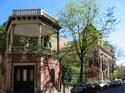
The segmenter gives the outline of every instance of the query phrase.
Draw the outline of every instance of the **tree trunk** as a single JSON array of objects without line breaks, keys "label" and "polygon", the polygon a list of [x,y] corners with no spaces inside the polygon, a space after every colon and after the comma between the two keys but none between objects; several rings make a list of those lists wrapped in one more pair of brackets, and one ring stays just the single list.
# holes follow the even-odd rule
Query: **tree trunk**
[{"label": "tree trunk", "polygon": [[65,93],[65,84],[63,84],[63,93]]},{"label": "tree trunk", "polygon": [[84,82],[83,81],[83,64],[84,60],[83,59],[85,58],[81,57],[80,59],[81,63],[80,72],[80,83]]},{"label": "tree trunk", "polygon": [[87,65],[85,60],[84,65],[85,65],[84,68],[84,79],[86,83],[87,80]]}]

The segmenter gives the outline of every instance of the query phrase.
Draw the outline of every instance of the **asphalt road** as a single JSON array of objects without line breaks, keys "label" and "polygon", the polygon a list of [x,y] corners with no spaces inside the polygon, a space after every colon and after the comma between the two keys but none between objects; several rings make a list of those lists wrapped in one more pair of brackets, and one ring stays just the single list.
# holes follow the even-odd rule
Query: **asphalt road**
[{"label": "asphalt road", "polygon": [[125,93],[125,84],[120,86],[109,88],[105,89],[101,91],[97,91],[96,93]]}]

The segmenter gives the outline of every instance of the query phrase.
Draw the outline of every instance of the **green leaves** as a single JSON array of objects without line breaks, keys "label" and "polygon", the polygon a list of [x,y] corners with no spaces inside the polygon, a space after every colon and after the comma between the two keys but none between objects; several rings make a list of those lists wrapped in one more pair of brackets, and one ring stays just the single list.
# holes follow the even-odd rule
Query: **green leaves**
[{"label": "green leaves", "polygon": [[118,66],[114,73],[114,76],[117,78],[121,78],[121,79],[125,78],[125,72],[124,74],[125,70],[125,66],[120,66],[119,68]]},{"label": "green leaves", "polygon": [[[63,28],[61,35],[65,35],[71,42],[72,40],[72,45],[73,51],[71,56],[74,54],[76,54],[77,58],[79,58],[80,66],[80,80],[82,83],[83,66],[86,61],[86,57],[87,57],[91,56],[89,54],[93,52],[97,47],[99,43],[103,37],[108,35],[113,29],[112,27],[116,22],[117,21],[113,15],[114,12],[113,11],[114,8],[107,8],[109,9],[105,12],[107,13],[103,13],[104,9],[102,9],[97,5],[99,5],[98,0],[72,0],[72,1],[67,4],[66,3],[65,9],[63,9],[60,13],[60,24]],[[88,56],[85,56],[86,55]]]},{"label": "green leaves", "polygon": [[1,51],[0,55],[1,53],[3,57],[4,56],[6,48],[6,38],[7,32],[5,30],[5,23],[2,25],[0,25],[0,53]]},{"label": "green leaves", "polygon": [[62,80],[63,84],[68,84],[72,83],[72,84],[77,82],[78,78],[78,76],[79,68],[70,64],[66,63],[64,64],[63,62],[62,67]]},{"label": "green leaves", "polygon": [[81,74],[83,73],[83,65],[85,56],[90,50],[95,48],[97,44],[99,38],[100,32],[101,31],[98,31],[94,25],[95,18],[98,14],[98,8],[95,6],[94,5],[95,0],[93,0],[91,3],[91,0],[74,0],[68,3],[63,11],[61,11],[60,16],[60,20],[62,27],[64,27],[63,33],[60,34],[62,34],[66,33],[68,39],[69,37],[72,42],[73,51],[71,57],[74,54],[76,54],[77,57],[74,58],[78,58],[78,61],[76,62],[80,62],[80,66],[79,64],[81,70],[80,71],[80,81],[82,81],[82,77],[83,78]]}]

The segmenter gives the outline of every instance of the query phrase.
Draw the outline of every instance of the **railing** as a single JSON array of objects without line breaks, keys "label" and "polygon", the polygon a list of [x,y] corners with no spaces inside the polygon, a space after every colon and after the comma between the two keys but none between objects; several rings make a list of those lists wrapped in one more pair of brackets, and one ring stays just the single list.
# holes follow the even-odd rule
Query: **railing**
[{"label": "railing", "polygon": [[29,15],[27,16],[36,15],[44,15],[45,16],[49,19],[55,21],[53,22],[57,22],[57,19],[51,16],[46,12],[44,10],[38,9],[24,9],[20,10],[13,10],[13,11],[12,15],[15,16],[24,16]]},{"label": "railing", "polygon": [[56,55],[58,53],[56,51],[52,51],[50,48],[46,48],[41,46],[30,46],[26,47],[22,46],[13,46],[13,50],[11,51],[15,54],[22,53],[36,53],[49,54],[50,55],[51,54]]},{"label": "railing", "polygon": [[41,15],[41,9],[24,9],[22,10],[13,10],[13,16],[17,16],[28,15]]}]

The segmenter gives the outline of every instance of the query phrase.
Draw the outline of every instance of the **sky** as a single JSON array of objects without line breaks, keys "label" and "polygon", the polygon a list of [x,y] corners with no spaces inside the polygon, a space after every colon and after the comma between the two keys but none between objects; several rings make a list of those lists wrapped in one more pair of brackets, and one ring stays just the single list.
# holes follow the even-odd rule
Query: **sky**
[{"label": "sky", "polygon": [[[59,17],[57,15],[60,9],[64,8],[65,4],[71,0],[0,0],[0,24],[1,24],[6,21],[11,14],[12,14],[12,10],[15,9],[19,9],[40,8],[44,10],[50,14],[51,15],[57,18]],[[124,29],[125,23],[124,25],[125,19],[125,9],[124,11],[125,7],[125,0],[103,0],[104,3],[103,3],[106,7],[110,6],[114,6],[115,7],[114,14],[115,12],[115,17],[120,21],[119,24],[116,25],[116,31],[115,31],[111,33],[109,38],[108,38],[111,42],[112,43],[115,45],[119,46],[119,48],[123,49],[125,52],[125,33]],[[120,62],[125,62],[125,58],[124,58],[118,62],[120,65]]]},{"label": "sky", "polygon": [[[113,45],[115,45],[122,49],[124,53],[122,54],[125,54],[125,28],[124,30],[125,22],[125,11],[124,13],[125,9],[124,11],[125,7],[125,0],[106,0],[110,2],[106,2],[109,3],[106,5],[110,5],[115,6],[115,10],[114,13],[116,18],[120,21],[116,26],[116,30],[113,32],[111,34],[109,38],[109,39]],[[120,64],[125,65],[125,57],[124,55],[122,59],[117,61],[117,65],[122,65]]]}]

